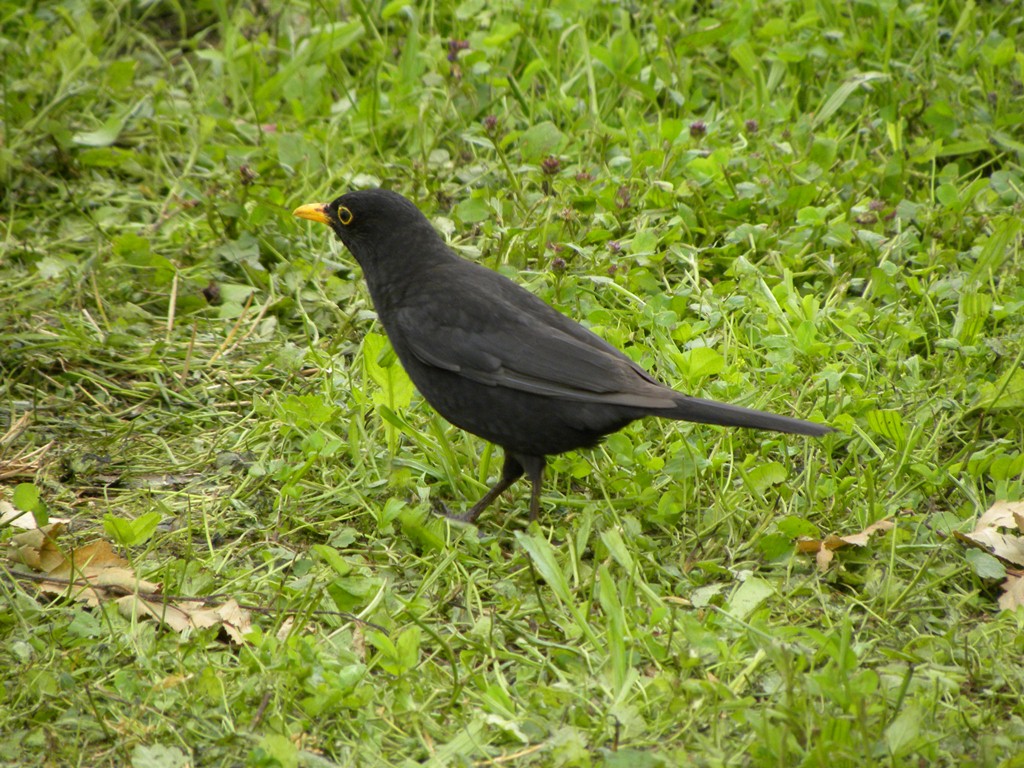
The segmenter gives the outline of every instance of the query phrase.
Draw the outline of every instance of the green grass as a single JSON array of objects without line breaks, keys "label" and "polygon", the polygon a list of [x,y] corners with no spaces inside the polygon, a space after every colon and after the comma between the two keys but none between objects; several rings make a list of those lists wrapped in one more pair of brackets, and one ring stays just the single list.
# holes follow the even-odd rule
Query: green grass
[{"label": "green grass", "polygon": [[[138,540],[120,550],[138,573],[174,595],[258,605],[248,642],[236,647],[214,628],[180,633],[39,591],[5,563],[0,608],[0,762],[6,765],[421,765],[668,766],[1024,766],[1024,613],[998,613],[999,563],[968,556],[953,538],[995,500],[1024,498],[1024,168],[1024,20],[1015,2],[781,0],[619,4],[582,2],[344,3],[0,2],[0,434],[0,501],[28,482],[52,515],[71,518],[66,548],[129,530]],[[414,392],[388,351],[354,261],[327,231],[290,217],[293,207],[379,184],[414,198],[461,253],[506,274],[597,331],[673,386],[690,393],[827,422],[842,431],[821,441],[647,420],[614,435],[596,450],[551,459],[540,521],[528,524],[522,482],[473,528],[452,527],[431,512],[438,500],[462,509],[497,475],[501,454],[444,423]],[[898,525],[863,548],[841,550],[827,573],[793,549],[796,537],[852,533],[890,516]]]}]

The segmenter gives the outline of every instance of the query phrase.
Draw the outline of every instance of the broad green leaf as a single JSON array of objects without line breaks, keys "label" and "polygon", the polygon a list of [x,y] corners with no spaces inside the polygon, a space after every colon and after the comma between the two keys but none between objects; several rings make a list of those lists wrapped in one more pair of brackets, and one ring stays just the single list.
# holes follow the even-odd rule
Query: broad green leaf
[{"label": "broad green leaf", "polygon": [[912,752],[916,746],[920,733],[920,726],[924,719],[923,713],[917,710],[916,706],[910,705],[899,713],[885,730],[885,741],[893,758],[899,758]]},{"label": "broad green leaf", "polygon": [[524,159],[529,162],[537,162],[549,155],[555,154],[560,151],[566,140],[565,136],[551,121],[544,121],[526,130],[520,137],[521,151]]},{"label": "broad green leaf", "polygon": [[322,558],[335,572],[338,576],[345,576],[352,571],[352,565],[332,546],[320,544],[316,544],[312,546],[312,550]]},{"label": "broad green leaf", "polygon": [[605,564],[599,568],[598,589],[598,598],[603,612],[608,621],[606,634],[607,642],[605,647],[609,658],[616,696],[621,692],[628,678],[628,664],[626,642],[626,619],[621,601],[618,594],[618,586]]},{"label": "broad green leaf", "polygon": [[788,477],[788,472],[782,464],[776,461],[772,461],[755,467],[746,474],[746,479],[756,492],[762,493],[770,487],[776,485],[783,483]]},{"label": "broad green leaf", "polygon": [[49,523],[48,507],[41,497],[40,489],[34,483],[19,483],[15,488],[12,495],[12,503],[17,509],[31,514],[37,527],[41,527]]},{"label": "broad green leaf", "polygon": [[704,347],[694,347],[684,352],[681,356],[681,363],[688,380],[692,384],[706,377],[719,374],[725,370],[725,359],[721,354],[712,348]]},{"label": "broad green leaf", "polygon": [[445,548],[445,539],[442,533],[444,522],[441,517],[432,513],[404,505],[398,515],[398,519],[405,535],[423,549],[436,552],[441,551]]},{"label": "broad green leaf", "polygon": [[12,504],[20,510],[32,512],[39,506],[41,499],[40,490],[34,483],[20,483],[16,486],[12,495]]},{"label": "broad green leaf", "polygon": [[414,390],[414,386],[399,363],[397,357],[385,336],[375,333],[368,333],[364,339],[362,356],[366,372],[380,388],[384,395],[380,402],[395,410],[405,409],[411,401]]},{"label": "broad green leaf", "polygon": [[107,147],[113,144],[117,139],[124,127],[124,117],[116,117],[106,120],[102,127],[94,130],[75,133],[72,137],[73,143],[85,147]]},{"label": "broad green leaf", "polygon": [[421,634],[419,627],[411,626],[402,632],[398,637],[395,643],[396,660],[403,671],[410,671],[416,667],[419,659],[419,654]]},{"label": "broad green leaf", "polygon": [[392,0],[381,9],[381,18],[384,20],[389,20],[402,12],[408,7],[412,6],[414,4],[409,0]]},{"label": "broad green leaf", "polygon": [[868,425],[874,433],[890,439],[899,446],[905,445],[906,434],[901,415],[899,411],[893,410],[876,409],[871,411],[867,415]]},{"label": "broad green leaf", "polygon": [[516,537],[520,544],[530,556],[535,566],[560,601],[568,605],[572,605],[574,601],[569,582],[558,563],[550,544],[545,538],[520,532],[516,532]]},{"label": "broad green leaf", "polygon": [[119,517],[109,514],[105,515],[103,521],[104,530],[120,545],[127,547],[136,546],[147,541],[155,531],[162,518],[161,512],[148,512],[133,520]]},{"label": "broad green leaf", "polygon": [[483,42],[487,46],[497,48],[519,35],[521,28],[519,24],[514,22],[503,22],[494,25],[489,34],[485,37]]},{"label": "broad green leaf", "polygon": [[991,410],[1014,409],[1024,408],[1024,368],[1015,368],[995,382],[986,382],[981,385],[973,407]]},{"label": "broad green leaf", "polygon": [[486,202],[480,198],[470,197],[460,202],[456,208],[456,215],[459,220],[467,224],[471,224],[486,220],[491,217],[492,213]]},{"label": "broad green leaf", "polygon": [[633,238],[628,247],[631,254],[635,255],[650,254],[656,251],[658,244],[658,234],[650,230],[643,230],[636,233]]},{"label": "broad green leaf", "polygon": [[979,549],[971,548],[964,553],[965,559],[971,568],[978,577],[983,579],[994,580],[1004,579],[1006,576],[1006,568],[1001,561],[992,555]]},{"label": "broad green leaf", "polygon": [[745,620],[766,600],[775,593],[774,588],[767,582],[759,578],[751,576],[741,583],[728,600],[725,610],[729,615],[741,620]]},{"label": "broad green leaf", "polygon": [[788,515],[776,521],[776,527],[780,532],[793,539],[801,537],[815,538],[820,537],[821,533],[820,528],[810,521],[800,517],[792,515]]},{"label": "broad green leaf", "polygon": [[299,762],[300,748],[288,735],[280,734],[267,734],[261,738],[254,752],[254,756],[259,759],[255,764],[264,765],[271,765],[281,768],[298,768]]},{"label": "broad green leaf", "polygon": [[961,344],[967,345],[973,344],[987,321],[993,304],[991,295],[968,290],[960,295],[957,314],[953,329],[953,334]]},{"label": "broad green leaf", "polygon": [[748,40],[742,40],[735,43],[730,47],[729,52],[730,56],[734,59],[748,78],[755,83],[763,82],[764,76],[760,61],[753,49]]}]

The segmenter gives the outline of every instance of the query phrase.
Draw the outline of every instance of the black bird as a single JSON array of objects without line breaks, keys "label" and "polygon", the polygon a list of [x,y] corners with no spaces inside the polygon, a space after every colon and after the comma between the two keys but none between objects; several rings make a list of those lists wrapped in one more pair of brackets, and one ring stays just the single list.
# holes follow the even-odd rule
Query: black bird
[{"label": "black bird", "polygon": [[828,426],[684,395],[663,385],[617,349],[504,276],[453,253],[414,204],[394,191],[376,189],[346,193],[327,204],[308,204],[295,209],[294,216],[329,225],[362,267],[376,312],[401,363],[424,398],[451,423],[504,448],[504,464],[499,481],[459,519],[473,522],[494,499],[525,473],[532,484],[530,514],[537,517],[546,456],[591,446],[633,421],[651,415],[680,420],[815,436],[835,431]]}]

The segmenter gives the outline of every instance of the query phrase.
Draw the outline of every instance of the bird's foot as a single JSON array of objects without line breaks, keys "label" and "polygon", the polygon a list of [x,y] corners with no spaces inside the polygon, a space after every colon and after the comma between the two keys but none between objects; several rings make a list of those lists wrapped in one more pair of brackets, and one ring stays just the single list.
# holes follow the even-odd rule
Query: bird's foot
[{"label": "bird's foot", "polygon": [[456,522],[473,523],[479,514],[474,508],[462,513],[453,512],[443,501],[436,499],[432,501],[432,506],[434,513]]}]

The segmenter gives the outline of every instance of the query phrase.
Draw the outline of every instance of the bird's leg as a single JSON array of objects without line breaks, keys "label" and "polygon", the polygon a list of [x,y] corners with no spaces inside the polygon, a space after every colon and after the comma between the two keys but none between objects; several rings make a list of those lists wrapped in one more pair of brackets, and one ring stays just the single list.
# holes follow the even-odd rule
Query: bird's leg
[{"label": "bird's leg", "polygon": [[538,519],[540,508],[540,497],[544,470],[546,463],[545,456],[524,456],[520,455],[517,460],[522,465],[531,484],[530,513],[530,520]]},{"label": "bird's leg", "polygon": [[448,515],[451,519],[473,523],[487,507],[516,480],[524,474],[523,465],[514,457],[506,452],[500,479],[486,493],[482,498],[467,511],[460,515]]}]

